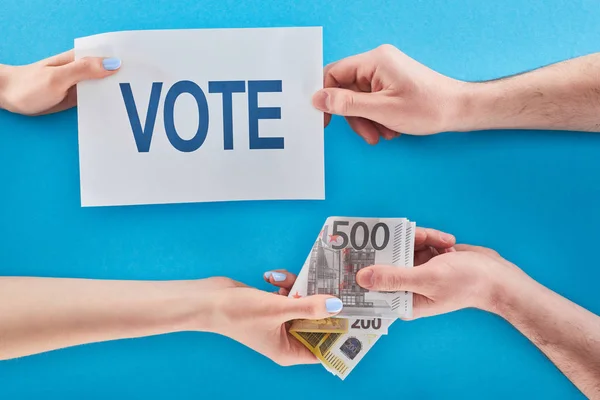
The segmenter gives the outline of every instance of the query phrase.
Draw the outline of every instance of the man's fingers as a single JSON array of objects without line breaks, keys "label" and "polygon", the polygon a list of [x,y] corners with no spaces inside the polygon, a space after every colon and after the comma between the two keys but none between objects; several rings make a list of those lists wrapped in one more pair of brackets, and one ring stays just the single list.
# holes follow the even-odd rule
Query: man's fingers
[{"label": "man's fingers", "polygon": [[415,233],[415,251],[421,250],[427,247],[432,247],[440,249],[450,248],[456,243],[456,239],[453,235],[439,231],[434,229],[418,227]]},{"label": "man's fingers", "polygon": [[287,270],[280,269],[278,270],[274,270],[268,271],[264,273],[263,278],[269,283],[275,286],[289,290],[291,289],[296,279],[296,275],[287,271]]},{"label": "man's fingers", "polygon": [[367,67],[371,68],[371,64],[368,63],[368,59],[364,54],[353,55],[330,64],[325,67],[323,72],[324,76],[323,83],[324,88],[349,86],[355,84],[359,73],[365,73],[369,71]]},{"label": "man's fingers", "polygon": [[393,139],[397,136],[397,132],[394,131],[379,123],[375,122],[373,122],[373,123],[380,133],[384,138],[384,139],[389,140]]},{"label": "man's fingers", "polygon": [[415,251],[414,256],[414,266],[419,266],[427,262],[435,256],[439,254],[438,253],[435,249],[430,247],[427,247],[421,250]]},{"label": "man's fingers", "polygon": [[[323,86],[325,89],[330,88],[347,88],[361,92],[371,92],[371,81],[374,71],[375,66],[366,52],[362,54],[354,55],[332,63],[326,66],[323,73]],[[317,95],[313,99],[313,104],[320,110],[325,111],[325,128],[331,120],[331,112],[326,112],[323,107],[319,107],[315,102]],[[347,116],[347,114],[337,112],[337,114]],[[321,93],[322,91],[317,92],[317,94]]]},{"label": "man's fingers", "polygon": [[324,127],[326,128],[329,124],[330,122],[332,117],[331,114],[327,113],[324,113]]},{"label": "man's fingers", "polygon": [[435,276],[431,268],[406,268],[380,265],[376,265],[359,270],[356,276],[356,280],[359,285],[366,289],[377,291],[407,291],[419,293],[427,289],[434,280]]},{"label": "man's fingers", "polygon": [[55,67],[54,72],[56,80],[68,87],[70,87],[84,80],[101,79],[109,76],[115,74],[120,67],[121,63],[119,59],[112,58],[86,57],[61,66]]},{"label": "man's fingers", "polygon": [[380,133],[373,123],[367,119],[359,117],[346,117],[346,119],[351,128],[369,144],[373,145],[376,144],[379,140]]},{"label": "man's fingers", "polygon": [[376,60],[369,52],[353,55],[328,65],[324,70],[324,88],[335,87],[342,87],[357,86],[362,91],[371,91],[371,83],[374,74],[377,67]]},{"label": "man's fingers", "polygon": [[286,299],[285,305],[283,310],[286,320],[303,319],[324,319],[336,315],[342,310],[343,306],[342,301],[335,297],[324,295],[314,295],[296,299],[290,298]]}]

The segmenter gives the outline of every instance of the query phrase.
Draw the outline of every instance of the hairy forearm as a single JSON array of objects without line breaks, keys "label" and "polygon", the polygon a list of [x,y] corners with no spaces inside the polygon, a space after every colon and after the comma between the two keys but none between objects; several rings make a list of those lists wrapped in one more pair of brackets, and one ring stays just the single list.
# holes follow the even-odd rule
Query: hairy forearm
[{"label": "hairy forearm", "polygon": [[118,281],[102,280],[6,277],[0,279],[0,359],[8,359],[76,345],[118,339],[139,337],[186,330],[210,330],[211,299],[206,293],[210,288],[210,280],[194,281]]},{"label": "hairy forearm", "polygon": [[600,52],[555,64],[536,70],[507,78],[486,82],[465,84],[461,97],[459,114],[456,119],[456,130],[463,131],[497,129],[536,129],[555,130],[600,131]]},{"label": "hairy forearm", "polygon": [[494,311],[508,321],[533,342],[580,390],[590,398],[600,398],[600,317],[594,314],[539,284],[528,277],[522,276],[505,285],[501,301],[498,302]]}]

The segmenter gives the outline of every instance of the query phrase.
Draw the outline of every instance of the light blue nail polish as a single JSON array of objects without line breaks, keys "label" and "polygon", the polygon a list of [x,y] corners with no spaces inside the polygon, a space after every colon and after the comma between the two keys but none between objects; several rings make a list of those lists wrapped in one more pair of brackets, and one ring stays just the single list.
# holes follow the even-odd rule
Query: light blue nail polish
[{"label": "light blue nail polish", "polygon": [[267,280],[269,280],[272,274],[272,271],[268,271],[264,273],[264,278]]},{"label": "light blue nail polish", "polygon": [[336,313],[342,310],[343,306],[343,304],[341,300],[337,298],[330,298],[326,300],[326,310],[330,313]]},{"label": "light blue nail polish", "polygon": [[121,60],[118,58],[104,58],[102,62],[104,69],[109,71],[113,71],[119,69],[121,65]]},{"label": "light blue nail polish", "polygon": [[281,282],[285,280],[286,278],[286,274],[277,272],[273,272],[272,275],[273,280],[277,282]]}]

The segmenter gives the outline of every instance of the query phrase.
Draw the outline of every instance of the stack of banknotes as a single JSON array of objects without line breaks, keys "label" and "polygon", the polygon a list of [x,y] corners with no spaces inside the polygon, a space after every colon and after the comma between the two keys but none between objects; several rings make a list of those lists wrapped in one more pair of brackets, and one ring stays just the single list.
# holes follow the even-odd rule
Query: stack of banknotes
[{"label": "stack of banknotes", "polygon": [[297,320],[292,322],[289,332],[315,354],[327,370],[344,380],[382,335],[387,335],[388,327],[399,317],[412,318],[412,292],[378,292],[366,290],[356,283],[356,274],[360,269],[373,265],[391,265],[400,268],[413,266],[414,250],[415,223],[403,218],[378,218],[330,217],[326,221],[288,296],[297,298],[318,294],[328,294],[340,298],[344,305],[342,312],[335,317],[322,320]]}]

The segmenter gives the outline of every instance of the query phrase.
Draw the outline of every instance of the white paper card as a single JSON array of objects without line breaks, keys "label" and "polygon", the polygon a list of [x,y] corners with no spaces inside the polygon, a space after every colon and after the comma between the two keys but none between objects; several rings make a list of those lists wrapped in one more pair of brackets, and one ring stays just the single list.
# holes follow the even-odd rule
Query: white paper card
[{"label": "white paper card", "polygon": [[76,59],[84,57],[118,57],[123,63],[118,73],[105,79],[83,82],[77,85],[81,197],[82,206],[95,206],[266,199],[324,199],[324,170],[323,115],[311,106],[312,95],[322,87],[322,29],[312,28],[217,29],[136,31],[107,33],[74,40]]}]

